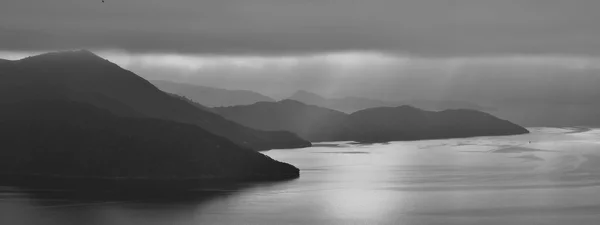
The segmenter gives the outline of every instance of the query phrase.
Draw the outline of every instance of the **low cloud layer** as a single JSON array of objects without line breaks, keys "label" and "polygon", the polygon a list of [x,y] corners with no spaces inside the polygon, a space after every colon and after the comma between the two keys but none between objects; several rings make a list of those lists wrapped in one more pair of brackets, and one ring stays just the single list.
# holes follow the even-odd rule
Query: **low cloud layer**
[{"label": "low cloud layer", "polygon": [[105,53],[104,56],[112,59],[116,62],[151,79],[161,79],[234,89],[249,89],[282,98],[297,90],[309,90],[328,96],[363,96],[389,100],[412,99],[447,99],[480,102],[523,101],[566,103],[593,103],[600,94],[600,58],[552,55],[546,56],[532,56],[518,55],[442,58],[427,58],[369,52],[347,52],[343,53],[278,57],[240,57],[188,55],[135,55]]},{"label": "low cloud layer", "polygon": [[597,12],[600,2],[596,0],[374,0],[364,1],[342,0],[142,0],[91,0],[3,0],[0,9],[0,50],[46,50],[84,48],[125,50],[129,52],[211,54],[279,55],[331,52],[361,51],[396,52],[425,56],[457,56],[511,54],[554,54],[597,55],[600,50],[600,16]]},{"label": "low cloud layer", "polygon": [[[166,80],[225,88],[253,90],[278,98],[283,98],[298,90],[309,90],[328,96],[362,96],[387,100],[426,99],[466,100],[479,103],[506,102],[569,104],[590,104],[596,102],[600,95],[600,58],[585,56],[553,55],[514,55],[463,57],[418,57],[407,55],[372,52],[342,52],[336,53],[276,56],[245,56],[174,54],[153,54],[131,53],[120,51],[97,51],[98,54],[148,79],[157,80]],[[18,59],[36,53],[32,52],[8,52],[0,52],[0,58]]]}]

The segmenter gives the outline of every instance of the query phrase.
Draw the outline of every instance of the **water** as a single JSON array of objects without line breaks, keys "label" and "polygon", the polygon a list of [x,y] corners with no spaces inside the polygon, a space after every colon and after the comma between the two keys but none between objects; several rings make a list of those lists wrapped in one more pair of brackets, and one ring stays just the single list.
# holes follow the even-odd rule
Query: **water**
[{"label": "water", "polygon": [[331,143],[305,149],[269,151],[265,153],[276,159],[294,164],[302,170],[301,178],[292,181],[244,185],[238,189],[211,190],[221,194],[208,197],[191,197],[170,201],[121,201],[83,200],[58,194],[61,190],[24,192],[6,186],[0,194],[0,224],[87,224],[110,225],[135,224],[370,224],[597,224],[600,218],[600,129],[585,129],[531,128],[532,134],[515,136],[421,141],[368,145],[353,145],[345,143]]}]

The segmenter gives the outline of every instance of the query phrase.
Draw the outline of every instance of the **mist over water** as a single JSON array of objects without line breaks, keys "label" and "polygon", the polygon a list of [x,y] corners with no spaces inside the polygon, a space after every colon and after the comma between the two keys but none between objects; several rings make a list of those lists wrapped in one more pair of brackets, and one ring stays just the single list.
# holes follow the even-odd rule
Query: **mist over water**
[{"label": "mist over water", "polygon": [[229,188],[199,191],[219,194],[204,198],[187,197],[172,201],[84,201],[48,194],[62,191],[24,191],[6,187],[0,190],[0,224],[99,224],[110,225],[133,224],[593,224],[600,219],[600,157],[600,129],[572,128],[531,128],[532,133],[527,135],[402,142],[395,142],[384,144],[360,145],[348,143],[323,143],[310,148],[290,150],[274,150],[264,153],[275,159],[293,164],[301,169],[301,178],[284,182],[252,184],[233,189]]}]

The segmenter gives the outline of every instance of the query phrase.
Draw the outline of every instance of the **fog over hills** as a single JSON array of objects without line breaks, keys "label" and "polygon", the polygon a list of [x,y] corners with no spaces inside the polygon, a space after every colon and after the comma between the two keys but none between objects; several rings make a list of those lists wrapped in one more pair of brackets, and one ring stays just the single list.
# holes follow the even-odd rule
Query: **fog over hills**
[{"label": "fog over hills", "polygon": [[196,102],[208,107],[230,106],[237,105],[247,105],[263,101],[276,101],[273,99],[253,91],[237,90],[229,90],[203,86],[180,83],[159,80],[151,81],[156,87],[166,92],[181,95],[193,100]]},{"label": "fog over hills", "polygon": [[293,100],[284,100],[277,102],[260,102],[250,105],[241,106],[221,107],[214,108],[215,111],[226,118],[256,129],[267,130],[285,130],[293,132],[306,140],[315,141],[349,140],[353,137],[348,136],[354,132],[356,128],[345,126],[348,115],[342,112],[317,106],[307,105],[301,102]]},{"label": "fog over hills", "polygon": [[[0,20],[7,21],[0,29],[0,58],[19,58],[50,50],[87,48],[149,80],[161,80],[233,90],[250,90],[278,99],[286,98],[298,90],[306,90],[330,98],[357,96],[381,101],[402,102],[414,100],[441,101],[459,101],[499,109],[493,114],[529,126],[560,125],[600,125],[599,115],[600,81],[600,24],[597,12],[600,2],[591,0],[533,0],[511,1],[489,0],[455,0],[451,3],[435,0],[310,1],[299,3],[295,0],[195,1],[184,0],[147,2],[140,0],[127,0],[104,4],[100,1],[73,2],[66,0],[45,1],[25,0],[3,0],[9,2],[0,9]],[[155,13],[162,16],[149,17]]]},{"label": "fog over hills", "polygon": [[276,225],[285,224],[442,224],[447,225],[564,224],[598,224],[600,217],[600,77],[600,0],[0,0],[0,225],[88,225],[239,224]]},{"label": "fog over hills", "polygon": [[[162,91],[146,80],[87,50],[46,53],[14,61],[0,60],[0,104],[5,109],[1,113],[3,148],[19,151],[3,151],[2,158],[11,160],[0,163],[5,173],[51,175],[66,177],[88,176],[104,179],[114,177],[141,177],[148,179],[182,178],[189,179],[221,178],[234,179],[280,179],[298,176],[298,170],[290,165],[277,162],[249,149],[259,150],[310,146],[309,141],[327,141],[350,140],[365,142],[376,142],[527,133],[523,128],[485,113],[469,110],[448,110],[440,112],[429,112],[409,106],[391,107],[376,107],[388,102],[360,98],[328,99],[309,92],[299,92],[295,96],[304,100],[330,106],[369,107],[350,114],[293,100],[274,102],[269,98],[254,92],[225,90],[162,82],[158,85],[172,85],[176,88],[185,87],[169,93]],[[250,105],[209,108],[195,100],[202,97],[213,102],[225,101],[225,104],[257,102]]]},{"label": "fog over hills", "polygon": [[[467,108],[485,111],[525,126],[599,126],[600,105],[594,100],[600,98],[600,93],[597,88],[600,84],[600,77],[595,69],[591,66],[593,62],[582,59],[568,60],[560,57],[540,58],[506,58],[500,62],[500,58],[488,58],[471,61],[464,59],[446,62],[442,59],[435,61],[441,65],[462,62],[451,75],[443,75],[443,67],[432,69],[415,69],[411,67],[430,61],[419,62],[423,59],[410,60],[405,70],[397,71],[398,67],[388,65],[390,70],[384,73],[369,72],[359,68],[347,71],[343,78],[321,73],[302,73],[301,80],[298,74],[281,71],[275,67],[266,66],[259,70],[250,68],[246,70],[224,74],[218,71],[205,71],[211,74],[204,74],[203,70],[188,74],[183,79],[174,73],[159,61],[141,69],[137,64],[122,60],[119,55],[104,53],[109,58],[114,58],[118,64],[135,71],[145,78],[170,80],[180,83],[225,87],[230,90],[247,89],[266,94],[282,99],[293,95],[296,90],[304,88],[327,98],[343,102],[341,99],[354,104],[324,104],[312,102],[307,103],[324,106],[346,112],[351,112],[369,107],[409,105],[433,111],[448,109]],[[189,63],[201,63],[207,59],[197,58],[198,62],[190,59]],[[367,73],[374,76],[358,76]],[[357,98],[350,96],[362,96]]]},{"label": "fog over hills", "polygon": [[[279,62],[277,57],[266,57],[257,62],[267,64],[257,68],[252,67],[248,68],[222,63],[206,69],[188,70],[154,60],[141,66],[136,63],[121,63],[127,68],[131,69],[148,78],[169,80],[193,84],[220,87],[233,90],[238,89],[252,90],[280,99],[288,98],[298,90],[304,90],[331,99],[341,99],[353,96],[387,102],[401,102],[390,106],[407,104],[431,110],[443,110],[457,105],[486,111],[526,126],[599,126],[600,104],[595,100],[600,98],[600,69],[600,60],[586,57],[509,55],[495,56],[444,58],[424,58],[392,54],[382,56],[356,53],[345,55],[333,55],[326,57],[338,60],[333,62],[319,61],[319,57],[292,58],[300,63],[289,66]],[[189,56],[188,62],[201,64],[211,62],[210,58],[199,56]],[[357,64],[346,65],[345,58],[357,58]],[[337,110],[349,112],[363,107],[349,109],[339,106]],[[444,102],[462,102],[445,106]],[[413,100],[426,101],[420,105]],[[116,59],[122,56],[114,55]],[[254,62],[249,58],[249,63]]]}]

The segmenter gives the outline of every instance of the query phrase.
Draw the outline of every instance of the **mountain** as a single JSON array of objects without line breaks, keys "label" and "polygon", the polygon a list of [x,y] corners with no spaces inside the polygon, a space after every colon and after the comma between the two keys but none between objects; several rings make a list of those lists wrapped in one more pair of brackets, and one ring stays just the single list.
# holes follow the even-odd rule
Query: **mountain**
[{"label": "mountain", "polygon": [[487,113],[474,110],[463,109],[455,110],[446,110],[438,112],[422,110],[411,106],[387,107],[370,108],[349,114],[317,106],[308,105],[294,100],[285,100],[278,102],[261,102],[246,106],[220,107],[213,109],[218,113],[229,119],[253,128],[267,130],[285,130],[293,132],[310,141],[345,141],[380,142],[406,140],[452,138],[479,136],[510,135],[528,133],[526,129],[508,121],[497,118]]},{"label": "mountain", "polygon": [[411,106],[400,106],[398,107],[386,107],[374,108],[363,110],[350,114],[349,119],[349,126],[361,129],[362,134],[354,139],[355,141],[372,142],[407,140],[436,139],[457,138],[480,136],[489,136],[512,135],[529,133],[528,130],[509,121],[500,119],[488,113],[467,109],[455,109],[440,111],[439,112],[422,110]]},{"label": "mountain", "polygon": [[493,111],[493,108],[479,106],[479,105],[467,102],[460,101],[436,100],[412,100],[395,102],[378,100],[366,98],[356,97],[332,98],[326,98],[314,93],[309,92],[302,90],[296,92],[287,99],[295,100],[306,104],[324,107],[348,113],[370,108],[381,107],[393,107],[405,105],[410,105],[418,108],[435,111],[439,111],[449,109],[471,109],[483,111]]},{"label": "mountain", "polygon": [[280,148],[308,147],[310,143],[289,132],[275,131],[261,131],[249,128],[223,118],[223,117],[190,104],[187,100],[172,96],[160,90],[144,79],[86,50],[48,53],[19,60],[0,64],[0,103],[6,103],[30,100],[66,100],[90,104],[96,107],[107,110],[117,115],[140,118],[155,118],[196,125],[214,134],[228,138],[240,146],[260,150]]},{"label": "mountain", "polygon": [[4,183],[8,179],[35,179],[46,178],[59,180],[111,180],[120,184],[135,181],[163,181],[166,186],[179,185],[178,181],[200,180],[273,180],[299,177],[299,170],[291,165],[276,161],[258,152],[238,146],[227,139],[213,134],[195,125],[150,118],[140,118],[120,117],[91,105],[69,101],[49,100],[32,101],[1,104],[0,121],[0,178]]},{"label": "mountain", "polygon": [[353,128],[346,127],[345,123],[348,117],[345,113],[321,107],[309,105],[293,100],[283,100],[278,102],[259,102],[251,105],[241,106],[222,107],[212,108],[218,113],[226,118],[256,129],[272,131],[275,130],[285,130],[293,132],[297,134],[304,139],[312,141],[347,140],[352,137],[346,135],[355,132],[349,132]]},{"label": "mountain", "polygon": [[274,99],[252,91],[242,90],[229,90],[195,85],[155,80],[156,81],[151,81],[156,87],[166,92],[184,96],[196,102],[205,106],[212,107],[243,105],[247,105],[264,101],[275,101]]}]

